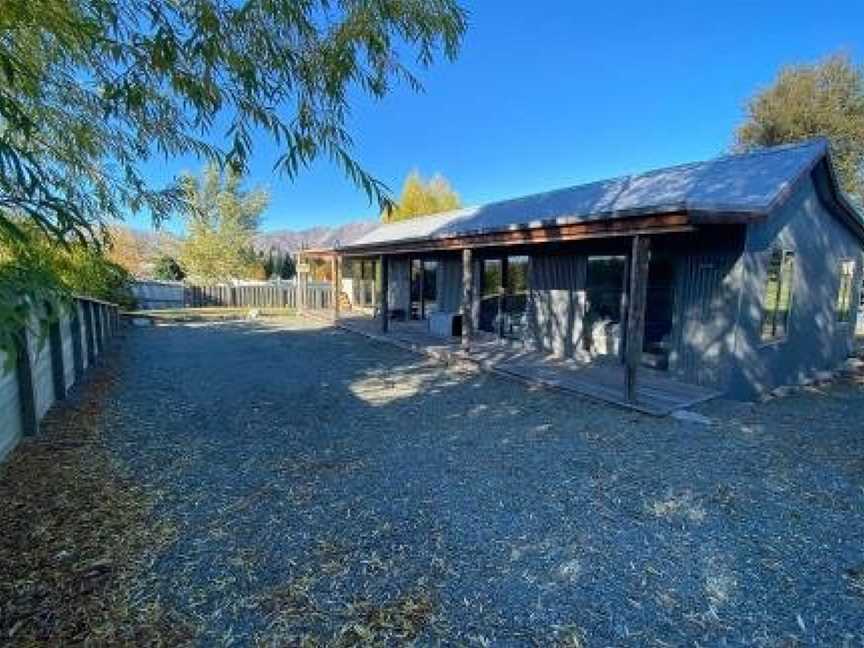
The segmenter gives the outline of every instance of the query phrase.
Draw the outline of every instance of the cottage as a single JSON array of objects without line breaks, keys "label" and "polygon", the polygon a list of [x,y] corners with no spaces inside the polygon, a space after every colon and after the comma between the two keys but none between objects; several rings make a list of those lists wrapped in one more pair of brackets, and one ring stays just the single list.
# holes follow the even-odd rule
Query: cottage
[{"label": "cottage", "polygon": [[860,300],[864,223],[838,188],[826,140],[816,140],[617,178],[381,226],[356,241],[334,250],[334,261],[366,304],[373,304],[382,332],[404,320],[424,320],[443,335],[458,333],[468,349],[479,336],[493,336],[538,351],[587,363],[610,362],[621,367],[622,391],[632,400],[638,366],[647,367],[682,383],[703,386],[736,399],[751,399],[780,385],[798,383],[837,366],[852,353]]}]

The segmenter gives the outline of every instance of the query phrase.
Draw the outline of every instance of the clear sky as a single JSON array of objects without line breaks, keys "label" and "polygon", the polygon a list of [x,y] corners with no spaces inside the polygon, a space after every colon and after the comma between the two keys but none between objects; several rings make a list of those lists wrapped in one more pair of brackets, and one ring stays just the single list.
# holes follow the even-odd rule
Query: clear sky
[{"label": "clear sky", "polygon": [[[722,154],[732,142],[732,132],[742,118],[746,97],[770,82],[783,64],[812,61],[841,49],[864,61],[864,3],[858,1],[714,2],[577,2],[573,0],[462,0],[471,15],[461,55],[454,63],[441,62],[420,74],[426,89],[421,95],[400,87],[382,101],[362,100],[355,105],[351,120],[357,155],[366,168],[398,192],[407,172],[415,168],[425,175],[440,172],[447,177],[467,206]],[[337,224],[376,216],[376,208],[329,163],[320,163],[292,182],[272,171],[274,147],[262,139],[252,163],[250,183],[266,185],[273,196],[262,226],[266,230]],[[198,170],[198,162],[186,159],[152,164],[148,170],[155,180],[183,170]]]}]

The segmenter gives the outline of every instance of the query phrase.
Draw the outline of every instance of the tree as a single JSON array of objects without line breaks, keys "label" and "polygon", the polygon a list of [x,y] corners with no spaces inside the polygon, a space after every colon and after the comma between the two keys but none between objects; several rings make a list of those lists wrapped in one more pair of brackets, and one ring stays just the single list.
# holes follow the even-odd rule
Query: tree
[{"label": "tree", "polygon": [[403,186],[400,197],[393,207],[382,211],[382,220],[386,222],[394,222],[419,216],[457,209],[462,205],[457,193],[452,190],[448,181],[439,174],[432,176],[428,181],[424,181],[419,172],[415,170],[408,175]]},{"label": "tree", "polygon": [[268,279],[273,279],[277,278],[284,279],[291,279],[295,273],[294,262],[291,256],[280,248],[275,247],[271,247],[268,251],[265,259],[263,251],[260,253],[265,274]]},{"label": "tree", "polygon": [[180,281],[184,279],[186,275],[179,263],[171,256],[164,254],[157,258],[153,266],[152,275],[154,279],[165,281]]},{"label": "tree", "polygon": [[814,64],[794,65],[783,68],[771,86],[757,93],[747,104],[747,117],[736,133],[738,149],[745,150],[793,142],[824,135],[830,141],[833,159],[842,187],[860,205],[864,200],[864,73],[846,55],[838,54]]},{"label": "tree", "polygon": [[258,228],[261,214],[268,204],[269,198],[267,192],[259,188],[248,191],[241,189],[242,177],[232,169],[222,173],[216,166],[209,166],[199,179],[186,175],[182,181],[187,204],[186,211],[187,237],[182,246],[181,261],[189,276],[201,280],[221,280],[252,277],[258,262],[251,241]]},{"label": "tree", "polygon": [[[351,102],[362,94],[381,98],[400,80],[417,90],[421,86],[413,68],[429,67],[441,52],[451,60],[457,54],[467,17],[455,0],[306,0],[269,0],[176,2],[172,0],[4,0],[0,14],[0,235],[16,236],[16,213],[60,239],[91,240],[108,218],[121,218],[128,211],[148,210],[157,220],[184,205],[181,186],[152,187],[140,168],[147,159],[191,154],[242,173],[253,148],[253,132],[267,135],[279,146],[275,167],[292,178],[317,158],[328,158],[373,199],[387,205],[386,187],[366,171],[352,155],[352,140],[346,126]],[[405,51],[417,61],[415,67],[404,62]]]},{"label": "tree", "polygon": [[147,260],[147,252],[145,244],[131,229],[117,225],[109,227],[109,240],[106,249],[106,255],[108,259],[124,268],[133,275],[141,275],[144,271]]},{"label": "tree", "polygon": [[15,224],[20,236],[0,240],[0,351],[4,351],[8,357],[14,350],[15,337],[22,327],[31,327],[34,321],[29,317],[30,313],[44,314],[42,306],[45,302],[68,303],[75,294],[84,295],[120,304],[127,309],[135,304],[129,286],[132,277],[124,268],[107,258],[103,250],[75,241],[62,247],[33,224],[23,219]]}]

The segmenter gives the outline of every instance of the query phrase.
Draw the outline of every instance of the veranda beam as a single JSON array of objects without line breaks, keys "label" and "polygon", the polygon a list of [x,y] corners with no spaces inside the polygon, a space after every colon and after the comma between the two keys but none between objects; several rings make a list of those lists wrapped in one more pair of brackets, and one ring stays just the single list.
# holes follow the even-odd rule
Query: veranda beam
[{"label": "veranda beam", "polygon": [[644,338],[646,299],[650,254],[650,237],[638,235],[633,237],[629,268],[630,274],[625,350],[625,398],[628,402],[636,403],[637,370],[641,361]]}]

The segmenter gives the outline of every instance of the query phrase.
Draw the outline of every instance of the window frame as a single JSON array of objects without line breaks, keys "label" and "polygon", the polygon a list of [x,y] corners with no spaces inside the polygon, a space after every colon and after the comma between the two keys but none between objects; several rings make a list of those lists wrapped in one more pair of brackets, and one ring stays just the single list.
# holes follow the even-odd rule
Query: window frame
[{"label": "window frame", "polygon": [[[783,343],[788,340],[795,300],[796,266],[796,251],[792,248],[778,248],[771,249],[762,288],[761,306],[762,312],[759,334],[761,346],[769,346]],[[784,274],[787,260],[791,260],[791,269],[788,281],[788,306],[785,312],[785,318],[782,329],[782,334],[778,334],[778,315],[782,312],[778,307],[781,301],[784,290]],[[775,306],[773,311],[769,311],[767,304],[769,292],[771,266],[777,254],[781,258],[777,272],[777,285],[775,297]],[[772,332],[766,336],[766,324],[770,317]]]},{"label": "window frame", "polygon": [[[857,269],[857,265],[854,259],[850,258],[842,258],[838,264],[838,283],[837,294],[835,302],[835,321],[839,324],[845,326],[851,325],[857,319],[853,314],[857,315],[857,309],[859,305],[855,299],[855,278]],[[841,299],[845,297],[846,301],[845,317],[841,305]],[[845,270],[849,266],[851,266],[851,271],[846,275]],[[848,279],[848,283],[845,284],[846,289],[844,292],[844,279]]]}]

